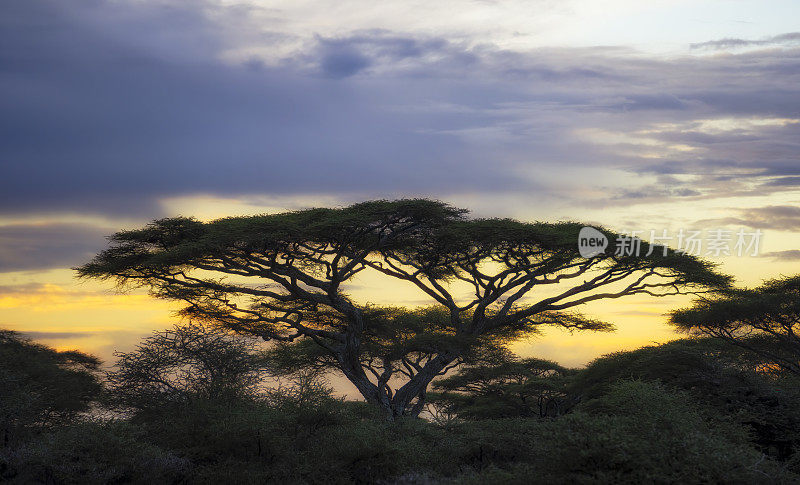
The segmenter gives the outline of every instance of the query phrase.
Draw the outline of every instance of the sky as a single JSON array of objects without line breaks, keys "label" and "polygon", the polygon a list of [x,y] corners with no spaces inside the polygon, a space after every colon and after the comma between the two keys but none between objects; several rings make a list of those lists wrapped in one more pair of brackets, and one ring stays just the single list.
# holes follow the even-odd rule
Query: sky
[{"label": "sky", "polygon": [[[121,294],[107,283],[77,281],[73,270],[106,246],[106,236],[166,216],[185,215],[207,220],[230,215],[266,213],[317,206],[341,206],[372,198],[433,197],[467,209],[479,217],[512,217],[527,221],[576,220],[624,231],[677,235],[681,229],[709,232],[720,229],[761,234],[757,255],[701,254],[745,285],[800,271],[800,2],[793,0],[658,1],[417,1],[41,0],[5,0],[0,3],[0,327],[18,330],[59,349],[78,348],[112,361],[112,352],[130,350],[141,336],[176,323],[173,305],[137,292]],[[516,351],[578,366],[603,353],[677,338],[663,314],[691,301],[685,298],[621,300],[585,309],[617,324],[615,334],[570,334],[555,330],[517,345]],[[421,304],[420,295],[382,280],[366,278],[352,289],[358,300]]]}]

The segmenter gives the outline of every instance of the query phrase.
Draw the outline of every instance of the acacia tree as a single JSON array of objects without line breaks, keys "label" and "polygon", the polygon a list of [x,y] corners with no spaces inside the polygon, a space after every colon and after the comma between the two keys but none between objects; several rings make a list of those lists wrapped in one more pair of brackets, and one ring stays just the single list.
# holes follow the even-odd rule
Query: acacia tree
[{"label": "acacia tree", "polygon": [[[111,237],[111,246],[77,271],[81,277],[113,278],[123,287],[147,286],[155,297],[185,301],[184,317],[216,322],[238,332],[284,342],[308,340],[319,346],[368,401],[383,408],[389,417],[420,413],[429,383],[492,339],[524,334],[543,324],[579,329],[609,328],[596,320],[585,318],[571,309],[592,301],[641,294],[660,296],[727,286],[730,278],[715,272],[711,264],[685,254],[649,250],[647,243],[642,243],[643,256],[615,256],[613,246],[589,259],[580,256],[577,245],[580,223],[525,223],[508,219],[469,219],[464,211],[434,200],[415,199],[394,201],[371,201],[337,209],[321,208],[259,216],[225,218],[205,223],[189,218],[158,219],[141,230],[121,231]],[[347,284],[362,271],[375,271],[411,285],[429,298],[441,318],[431,322],[415,311],[373,311],[375,307],[355,301],[347,292]],[[394,353],[374,354],[376,341],[396,341],[401,334],[407,346],[388,345]],[[616,237],[604,231],[610,241]]]},{"label": "acacia tree", "polygon": [[765,281],[760,287],[752,289],[737,289],[710,297],[704,297],[697,299],[692,307],[671,312],[670,321],[680,329],[690,333],[721,338],[762,358],[767,363],[794,374],[800,375],[800,295],[800,275]]},{"label": "acacia tree", "polygon": [[566,386],[575,371],[561,366],[552,361],[535,358],[520,359],[512,355],[507,355],[492,363],[462,366],[454,375],[434,382],[433,388],[438,391],[430,400],[435,410],[448,416],[457,416],[464,419],[477,419],[524,416],[548,417],[560,415],[578,401],[568,399]]}]

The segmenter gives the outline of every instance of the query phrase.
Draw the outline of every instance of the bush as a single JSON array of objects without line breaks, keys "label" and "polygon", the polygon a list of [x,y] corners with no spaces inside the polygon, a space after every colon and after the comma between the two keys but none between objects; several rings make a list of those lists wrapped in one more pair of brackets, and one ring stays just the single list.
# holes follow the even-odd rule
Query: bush
[{"label": "bush", "polygon": [[42,434],[13,450],[9,449],[2,453],[0,463],[5,463],[4,479],[13,479],[21,483],[103,484],[112,483],[175,483],[187,477],[190,467],[189,462],[144,442],[141,433],[125,422],[96,423],[88,422],[64,427]]},{"label": "bush", "polygon": [[755,370],[760,366],[750,355],[719,339],[684,339],[657,346],[650,346],[627,352],[619,352],[597,359],[573,378],[570,392],[586,400],[604,396],[619,380],[634,379],[661,383],[672,389],[686,391],[710,416],[745,426],[752,433],[752,442],[762,451],[782,461],[800,450],[800,380],[793,377],[767,374]]},{"label": "bush", "polygon": [[384,424],[374,416],[375,410],[363,403],[344,402],[331,396],[331,390],[314,379],[302,379],[293,385],[277,388],[256,399],[224,400],[194,400],[163,407],[159,413],[150,412],[137,415],[133,421],[140,425],[151,442],[190,460],[197,465],[191,481],[202,483],[217,483],[220,477],[239,483],[262,483],[266,480],[285,482],[329,482],[339,475],[343,481],[352,481],[352,477],[373,473],[361,470],[372,462],[361,459],[373,452],[366,448],[378,449],[387,437],[382,431]]},{"label": "bush", "polygon": [[19,334],[8,330],[0,330],[0,448],[19,445],[29,435],[41,429],[68,423],[80,413],[87,410],[99,396],[102,388],[98,379],[98,369],[100,362],[97,358],[75,351],[59,352],[48,347],[30,341]]},{"label": "bush", "polygon": [[[555,417],[533,412],[535,416],[451,421],[443,425],[412,418],[387,421],[375,406],[333,398],[332,390],[312,374],[298,374],[295,382],[258,394],[185,393],[181,399],[161,401],[161,406],[146,406],[125,420],[102,422],[67,420],[26,435],[25,439],[0,451],[0,481],[59,483],[371,483],[394,484],[472,483],[797,483],[798,454],[786,456],[784,464],[767,457],[752,444],[762,436],[753,430],[776,429],[791,437],[797,401],[789,381],[765,377],[709,351],[708,342],[691,341],[617,354],[599,359],[585,370],[572,375],[571,390],[584,399],[567,414]],[[485,376],[491,391],[517,385],[504,381],[509,373],[502,369],[499,378],[493,371]],[[552,390],[536,380],[534,391]],[[522,380],[531,381],[525,368]]]},{"label": "bush", "polygon": [[332,398],[326,388],[311,380],[275,390],[258,401],[197,402],[188,407],[165,412],[161,420],[142,422],[152,443],[191,460],[195,466],[189,480],[194,483],[217,483],[224,480],[240,483],[370,483],[509,482],[513,483],[700,482],[760,483],[800,479],[751,447],[746,428],[708,414],[689,391],[676,390],[655,382],[623,380],[606,386],[604,393],[579,405],[573,413],[557,418],[514,418],[456,422],[444,427],[415,418],[390,422],[363,403],[350,403]]},{"label": "bush", "polygon": [[136,349],[127,353],[116,353],[118,360],[115,365],[115,370],[106,375],[113,403],[141,411],[157,410],[161,407],[198,400],[232,400],[254,396],[257,392],[264,368],[259,355],[259,349],[255,339],[243,337],[226,330],[199,324],[188,324],[182,326],[178,325],[143,339]]},{"label": "bush", "polygon": [[712,427],[694,407],[688,396],[674,393],[656,384],[631,381],[613,385],[608,395],[584,406],[575,413],[550,421],[508,420],[480,422],[465,428],[463,453],[458,460],[473,464],[473,470],[458,476],[454,482],[479,483],[497,482],[512,483],[763,483],[793,482],[800,479],[768,459],[748,445],[746,431],[733,427]]}]

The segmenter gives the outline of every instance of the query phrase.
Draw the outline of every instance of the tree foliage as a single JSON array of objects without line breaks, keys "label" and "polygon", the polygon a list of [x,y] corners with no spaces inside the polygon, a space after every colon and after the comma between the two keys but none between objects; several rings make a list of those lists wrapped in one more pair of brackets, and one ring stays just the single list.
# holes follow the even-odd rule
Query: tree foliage
[{"label": "tree foliage", "polygon": [[635,379],[645,382],[654,382],[667,388],[691,395],[702,410],[714,419],[730,421],[747,429],[755,445],[764,452],[784,460],[800,449],[800,381],[790,375],[781,376],[763,372],[765,360],[722,339],[710,338],[693,338],[678,340],[655,346],[647,346],[631,351],[616,352],[596,359],[574,375],[567,388],[568,394],[586,402],[601,398],[618,382]]},{"label": "tree foliage", "polygon": [[116,354],[118,360],[113,371],[107,374],[108,387],[115,403],[141,410],[153,410],[168,404],[181,403],[191,399],[226,400],[235,399],[254,395],[261,378],[263,363],[254,340],[235,335],[228,331],[198,324],[189,324],[156,333],[143,339],[134,351]]},{"label": "tree foliage", "polygon": [[706,297],[696,300],[693,307],[674,311],[671,315],[671,322],[681,330],[696,334],[719,337],[758,355],[774,369],[778,369],[800,375],[800,281],[800,275],[769,280],[755,289],[737,289],[712,297]]},{"label": "tree foliage", "polygon": [[79,413],[85,411],[100,396],[101,386],[98,378],[100,362],[97,358],[77,351],[57,351],[43,345],[35,343],[16,332],[0,329],[0,447],[7,445],[21,432],[27,428],[52,426],[67,422]]},{"label": "tree foliage", "polygon": [[511,356],[506,356],[495,363],[463,366],[454,375],[434,382],[433,387],[437,392],[430,399],[435,411],[465,419],[477,419],[519,417],[544,417],[561,415],[573,405],[566,392],[566,384],[575,371],[563,367],[552,361],[534,358],[521,359]]},{"label": "tree foliage", "polygon": [[[508,219],[468,219],[465,211],[436,201],[419,199],[392,201],[370,201],[339,209],[313,209],[269,215],[227,218],[205,223],[189,218],[161,219],[139,230],[123,231],[111,236],[111,246],[77,271],[84,277],[112,278],[124,287],[147,286],[154,296],[185,302],[184,317],[223,325],[235,331],[285,343],[308,339],[320,347],[369,402],[382,407],[390,417],[418,413],[424,403],[426,390],[431,380],[464,361],[470,349],[485,342],[486,336],[524,333],[543,324],[580,329],[608,328],[603,324],[574,312],[576,307],[591,301],[640,294],[659,296],[728,286],[729,278],[714,271],[712,265],[689,255],[650,249],[643,243],[644,256],[615,256],[613,247],[589,260],[581,257],[576,246],[580,223],[525,223]],[[362,271],[377,272],[414,286],[437,307],[437,321],[421,324],[417,310],[404,312],[377,310],[366,302],[357,302],[347,292],[347,285]],[[381,345],[400,332],[404,334],[401,345]],[[397,358],[404,348],[411,352],[410,359]],[[412,328],[402,331],[403,323],[413,322]]]}]

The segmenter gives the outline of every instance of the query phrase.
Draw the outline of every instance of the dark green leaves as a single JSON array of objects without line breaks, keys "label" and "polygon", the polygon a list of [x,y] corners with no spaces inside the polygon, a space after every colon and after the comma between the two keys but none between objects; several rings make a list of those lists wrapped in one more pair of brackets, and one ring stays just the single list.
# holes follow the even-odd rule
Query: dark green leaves
[{"label": "dark green leaves", "polygon": [[[783,369],[800,375],[800,339],[797,334],[800,329],[800,276],[792,276],[766,281],[762,286],[752,289],[735,289],[714,297],[698,299],[692,307],[671,312],[670,321],[680,329],[689,332],[725,338],[759,355]],[[753,340],[752,336],[762,336],[768,339]]]}]

